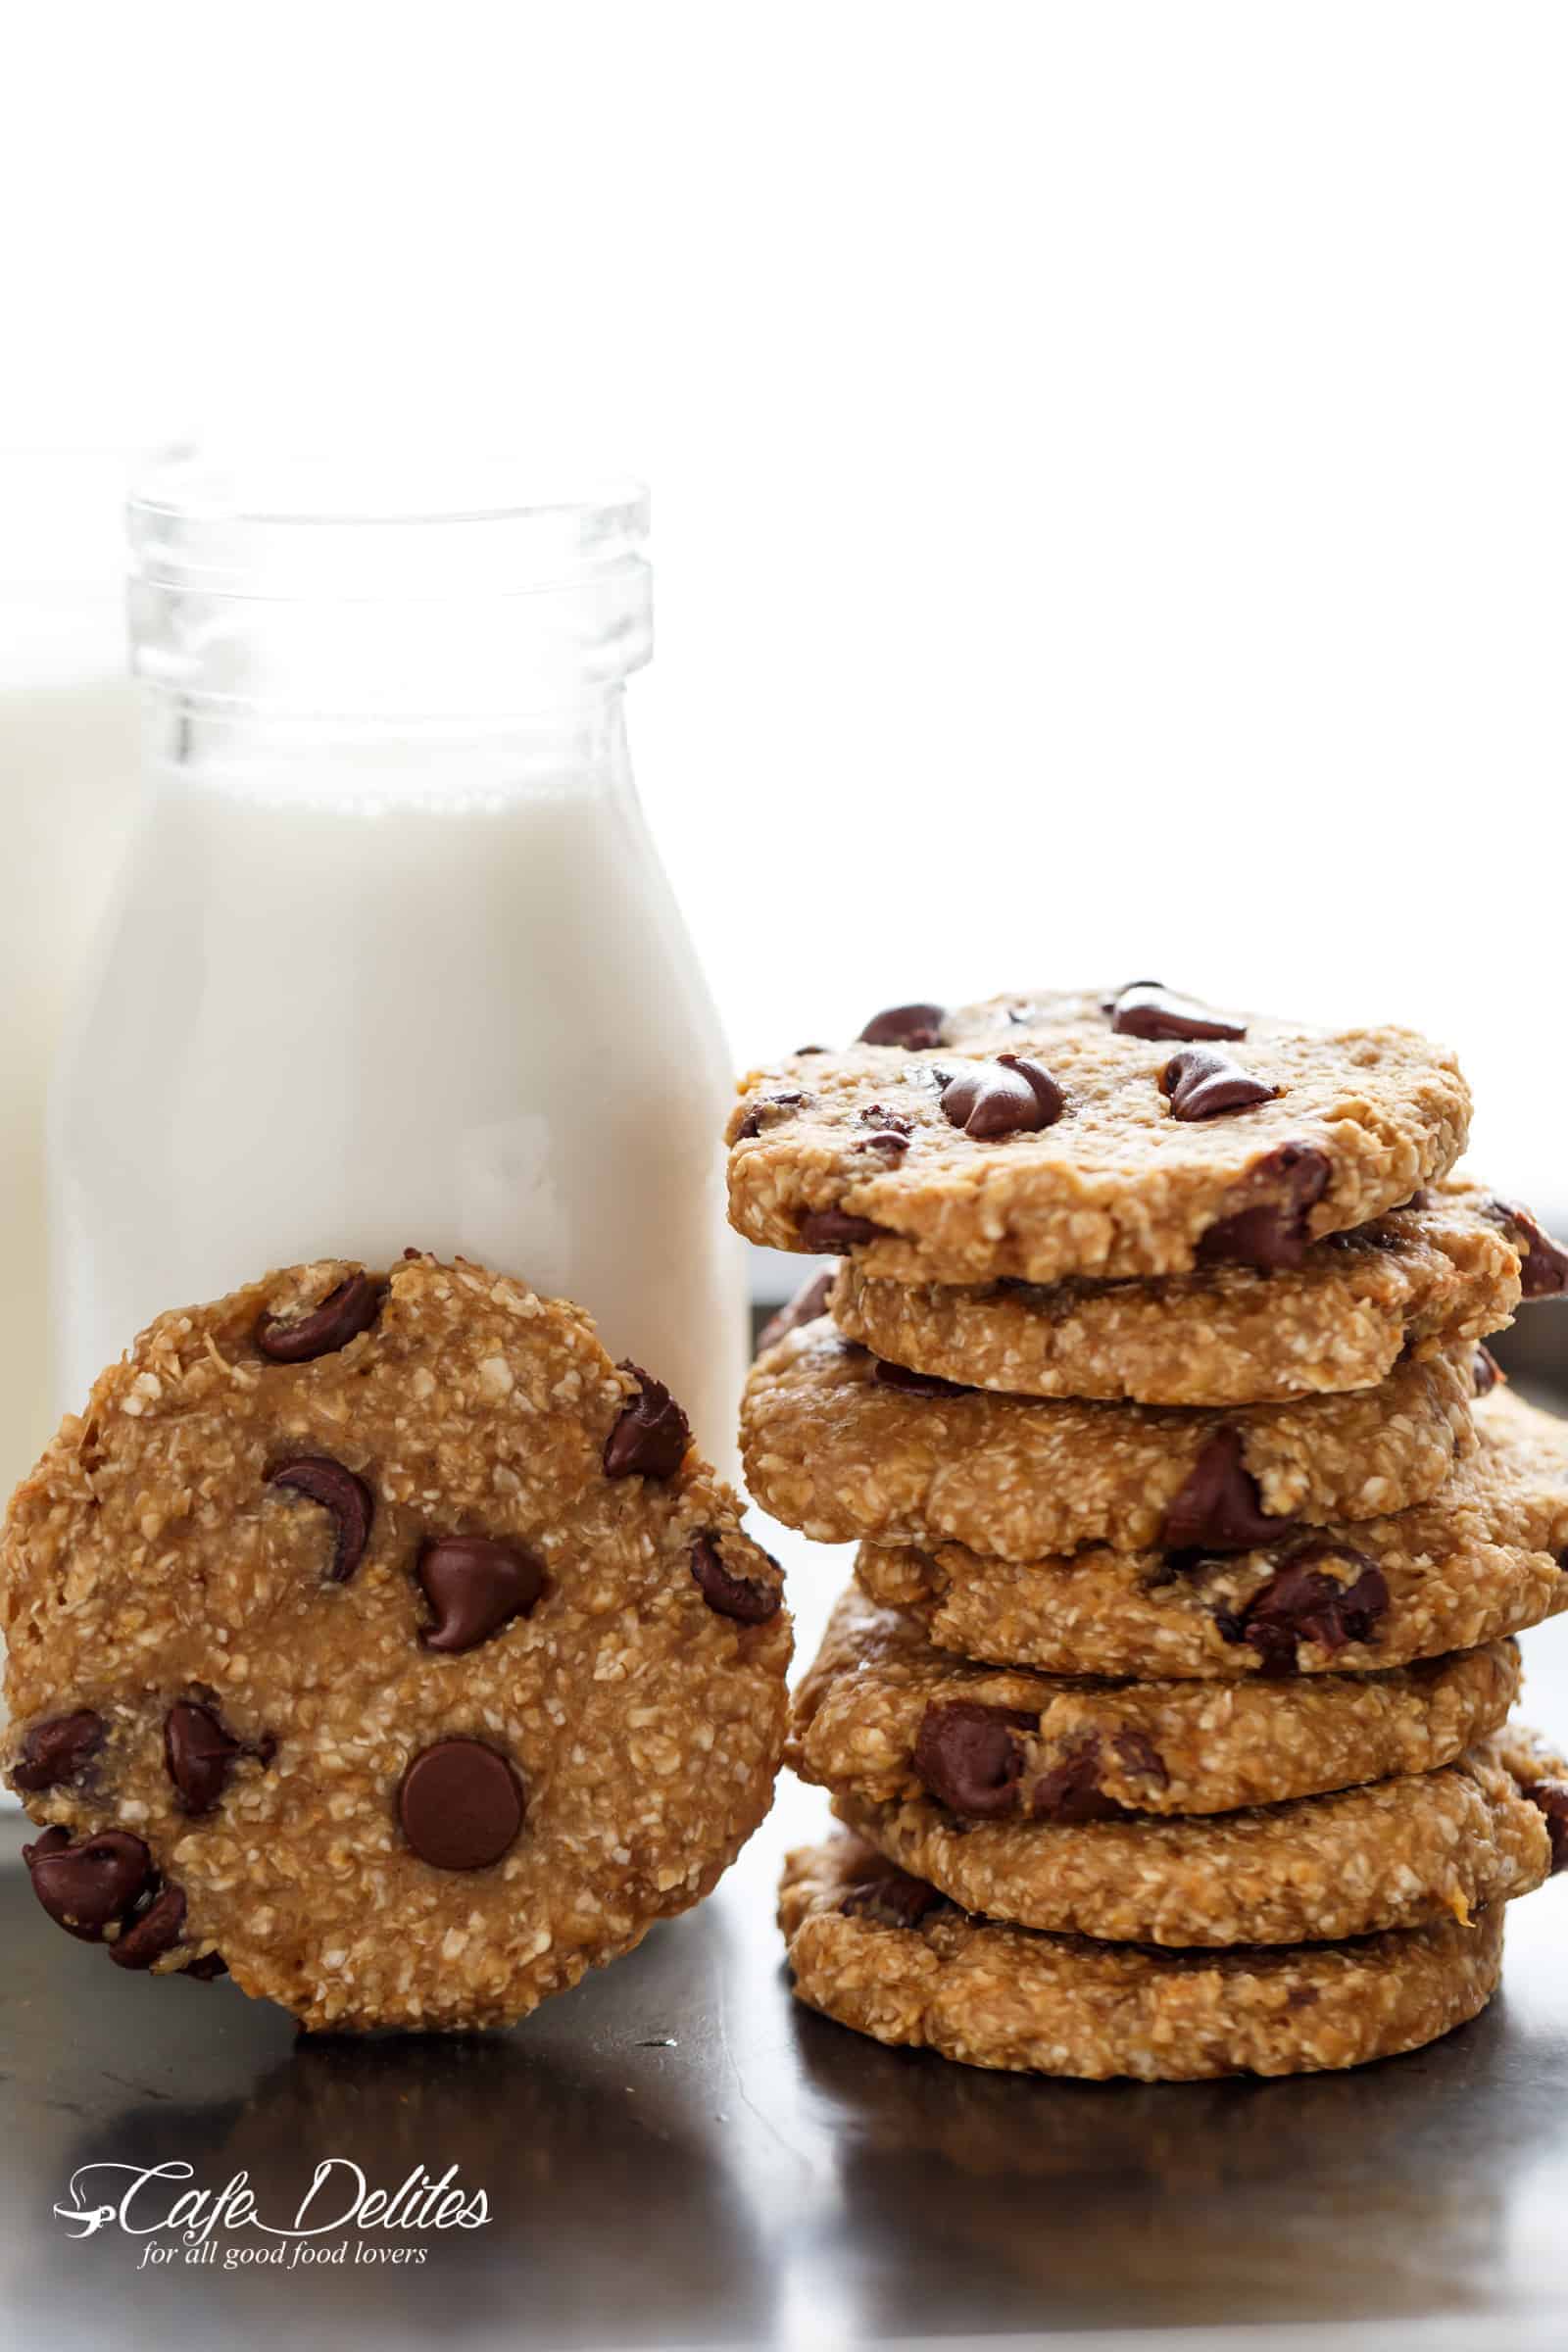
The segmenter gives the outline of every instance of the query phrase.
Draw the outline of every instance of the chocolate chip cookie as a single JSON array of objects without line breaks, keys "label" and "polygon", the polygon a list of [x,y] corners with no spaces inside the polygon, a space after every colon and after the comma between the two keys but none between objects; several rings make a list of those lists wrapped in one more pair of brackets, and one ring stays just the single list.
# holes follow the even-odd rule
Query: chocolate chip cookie
[{"label": "chocolate chip cookie", "polygon": [[1568,1608],[1568,1429],[1500,1388],[1474,1408],[1480,1445],[1434,1499],[1396,1516],[1311,1531],[1245,1552],[1123,1552],[1097,1545],[1028,1563],[1006,1561],[958,1545],[862,1544],[857,1557],[857,1579],[875,1601],[913,1612],[935,1645],[970,1657],[1068,1673],[1163,1678],[1365,1671],[1491,1642]]},{"label": "chocolate chip cookie", "polygon": [[1496,1200],[1479,1185],[1449,1178],[1372,1223],[1311,1244],[1298,1266],[1269,1273],[1232,1263],[1151,1281],[1067,1281],[1045,1287],[1006,1281],[985,1285],[904,1284],[871,1274],[857,1253],[842,1260],[827,1303],[838,1329],[887,1361],[967,1385],[1018,1394],[1187,1406],[1271,1401],[1372,1387],[1387,1378],[1403,1351],[1430,1353],[1440,1344],[1481,1340],[1509,1323],[1521,1297],[1521,1266],[1531,1251],[1522,1228],[1498,1221]]},{"label": "chocolate chip cookie", "polygon": [[854,1838],[842,1836],[788,1856],[778,1904],[797,1998],[830,2018],[888,2044],[928,2048],[971,2066],[1102,2080],[1189,2081],[1240,2073],[1274,2076],[1346,2068],[1420,2047],[1476,2016],[1494,1992],[1500,1973],[1503,1910],[1495,1904],[1465,1927],[1456,1920],[1347,1941],[1226,1951],[1174,1951],[1099,1942],[976,1920]]},{"label": "chocolate chip cookie", "polygon": [[1494,1742],[1484,1740],[1458,1760],[1428,1772],[1223,1814],[1169,1818],[1145,1815],[966,1819],[929,1795],[880,1803],[840,1791],[833,1808],[849,1828],[894,1862],[975,1914],[1047,1931],[1078,1933],[1112,1941],[1193,1946],[1310,1942],[1428,1925],[1447,1915],[1460,1919],[1534,1889],[1550,1874],[1553,1853],[1545,1812],[1521,1790]]},{"label": "chocolate chip cookie", "polygon": [[1033,1283],[1183,1274],[1199,1264],[1242,1264],[1271,1271],[1299,1264],[1313,1241],[1374,1220],[1451,1168],[1467,1141],[1471,1099],[1451,1054],[1402,1028],[1328,1030],[1200,1006],[1148,983],[1117,992],[1001,998],[949,1015],[930,1005],[893,1008],[845,1054],[808,1053],[748,1076],[728,1125],[731,1220],[750,1241],[789,1250],[853,1252],[865,1273],[902,1282],[984,1283],[1006,1277]]},{"label": "chocolate chip cookie", "polygon": [[1468,1342],[1400,1363],[1379,1388],[1272,1405],[1195,1410],[1017,1397],[963,1388],[891,1365],[849,1342],[825,1319],[789,1333],[754,1365],[744,1396],[740,1436],[750,1491],[770,1514],[820,1542],[953,1542],[1016,1561],[1098,1542],[1124,1548],[1242,1550],[1303,1527],[1387,1516],[1432,1496],[1474,1448],[1475,1346]]},{"label": "chocolate chip cookie", "polygon": [[1203,1682],[1052,1677],[961,1661],[929,1645],[914,1618],[876,1606],[853,1586],[838,1602],[817,1655],[796,1691],[787,1759],[802,1778],[878,1804],[929,1795],[962,1819],[1085,1821],[1126,1814],[1190,1815],[1222,1813],[1437,1768],[1502,1725],[1522,1679],[1517,1647],[1511,1641],[1374,1673]]},{"label": "chocolate chip cookie", "polygon": [[473,1265],[411,1254],[387,1274],[333,1261],[274,1274],[214,1304],[162,1316],[101,1380],[14,1497],[3,1538],[8,1778],[43,1830],[27,1856],[37,1899],[60,1925],[126,1968],[232,1977],[316,2028],[478,2028],[515,2019],[707,1892],[767,1809],[782,1743],[790,1636],[776,1564],[740,1531],[740,1501],[695,1454],[679,1405],[649,1371],[610,1362],[584,1314]]}]

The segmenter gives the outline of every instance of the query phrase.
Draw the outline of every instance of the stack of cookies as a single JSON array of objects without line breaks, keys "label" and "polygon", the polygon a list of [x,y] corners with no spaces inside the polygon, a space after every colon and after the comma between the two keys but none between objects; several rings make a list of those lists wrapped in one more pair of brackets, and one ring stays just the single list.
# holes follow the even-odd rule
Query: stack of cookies
[{"label": "stack of cookies", "polygon": [[1514,1634],[1568,1605],[1568,1431],[1508,1393],[1481,1343],[1528,1299],[1568,1289],[1568,1258],[1527,1211],[1451,1173],[1468,1136],[1469,1095],[1452,1056],[1403,1029],[1330,1032],[1216,1010],[1143,981],[1114,994],[1005,997],[958,1011],[913,1004],[878,1015],[848,1054],[809,1051],[747,1081],[730,1126],[732,1221],[760,1245],[841,1255],[763,1335],[741,1432],[752,1493],[777,1518],[825,1543],[858,1542],[856,1572],[796,1700],[791,1760],[830,1792],[846,1833],[789,1858],[780,1909],[800,1997],[861,2032],[984,2066],[1159,2080],[1343,2067],[1418,2046],[1477,2014],[1498,1982],[1503,1907],[1568,1858],[1568,1766],[1506,1720],[1520,1682]]}]

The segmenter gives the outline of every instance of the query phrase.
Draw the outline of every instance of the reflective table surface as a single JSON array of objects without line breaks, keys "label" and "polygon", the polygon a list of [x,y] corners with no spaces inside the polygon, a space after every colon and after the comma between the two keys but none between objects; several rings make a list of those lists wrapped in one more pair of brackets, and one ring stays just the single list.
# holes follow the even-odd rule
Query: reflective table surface
[{"label": "reflective table surface", "polygon": [[[0,1822],[3,2295],[8,2340],[31,2347],[297,2344],[612,2347],[999,2340],[1043,2334],[1108,2352],[1121,2345],[1449,2347],[1568,2346],[1568,1882],[1515,1907],[1502,1997],[1484,2018],[1429,2050],[1350,2075],[1178,2086],[1086,2085],[989,2075],[862,2040],[791,2001],[771,1911],[780,1852],[823,1825],[824,1800],[785,1780],[774,1816],[712,1899],[510,2034],[477,2040],[300,2038],[286,2018],[220,1983],[205,1987],[129,1976],[58,1933],[33,1903],[19,1857],[24,1824]],[[337,2158],[305,2220],[331,2226],[364,2184],[391,2192],[419,2173],[485,2195],[489,2219],[476,2228],[324,2227],[298,2259],[287,2235],[319,2163]],[[1527,1718],[1568,1734],[1568,1621],[1527,1638]],[[157,2224],[184,2190],[218,2191],[244,2174],[264,2229],[221,2222],[193,2245]],[[785,1544],[806,1654],[851,1556]],[[124,2230],[115,2213],[126,2185],[162,2166],[187,2168],[137,2186]]]}]

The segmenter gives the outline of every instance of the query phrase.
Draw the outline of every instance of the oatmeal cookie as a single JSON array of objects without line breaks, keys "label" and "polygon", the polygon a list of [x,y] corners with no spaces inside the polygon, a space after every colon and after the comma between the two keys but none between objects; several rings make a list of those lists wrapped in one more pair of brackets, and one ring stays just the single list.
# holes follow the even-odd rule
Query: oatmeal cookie
[{"label": "oatmeal cookie", "polygon": [[[1138,1277],[1187,1273],[1197,1264],[1298,1265],[1310,1242],[1380,1216],[1451,1168],[1468,1137],[1470,1095],[1450,1054],[1400,1028],[1325,1031],[1260,1016],[1219,1014],[1144,984],[1117,993],[1011,997],[920,1023],[883,1015],[849,1052],[802,1054],[747,1077],[727,1127],[731,1222],[751,1241],[788,1250],[853,1251],[866,1273],[907,1283]],[[939,1014],[937,1006],[895,1007],[895,1014]]]},{"label": "oatmeal cookie", "polygon": [[969,1386],[1027,1395],[1187,1406],[1281,1401],[1313,1394],[1366,1389],[1386,1380],[1403,1351],[1431,1354],[1441,1345],[1481,1340],[1509,1324],[1520,1298],[1522,1248],[1488,1209],[1493,1198],[1479,1185],[1453,1178],[1368,1225],[1313,1243],[1298,1267],[1267,1273],[1241,1265],[1210,1266],[1160,1280],[1114,1282],[1072,1280],[1047,1287],[1004,1281],[988,1285],[903,1284],[872,1274],[854,1253],[839,1265],[828,1307],[839,1330],[890,1362]]},{"label": "oatmeal cookie", "polygon": [[963,1661],[930,1647],[914,1618],[876,1606],[854,1587],[840,1598],[815,1659],[796,1690],[787,1761],[809,1782],[880,1803],[930,1795],[963,1818],[1085,1820],[1118,1814],[1204,1815],[1311,1795],[1444,1765],[1501,1726],[1522,1680],[1517,1647],[1511,1641],[1369,1674],[1247,1680],[1140,1682],[1040,1675]]},{"label": "oatmeal cookie", "polygon": [[874,1600],[912,1612],[936,1646],[966,1656],[1062,1673],[1166,1678],[1366,1671],[1488,1643],[1568,1608],[1568,1428],[1500,1389],[1475,1408],[1480,1445],[1435,1499],[1395,1516],[1317,1531],[1239,1554],[1121,1552],[1099,1545],[1027,1563],[1004,1561],[950,1543],[930,1547],[862,1544],[857,1557],[857,1579]]},{"label": "oatmeal cookie", "polygon": [[1277,2076],[1349,2067],[1423,2046],[1478,2014],[1497,1987],[1502,1951],[1502,1905],[1491,1907],[1466,1928],[1452,1918],[1428,1927],[1347,1941],[1226,1951],[1172,1951],[1099,1942],[974,1920],[855,1838],[841,1835],[787,1857],[778,1907],[797,1997],[830,2018],[888,2044],[929,2048],[966,2065],[1101,2080],[1190,2081],[1239,2073]]},{"label": "oatmeal cookie", "polygon": [[927,1796],[881,1804],[841,1791],[832,1800],[840,1820],[879,1851],[972,1913],[1042,1930],[1083,1934],[1111,1941],[1192,1946],[1310,1942],[1428,1925],[1447,1915],[1466,1923],[1481,1908],[1532,1891],[1553,1868],[1546,1815],[1521,1788],[1491,1742],[1482,1741],[1454,1762],[1425,1773],[1233,1812],[1203,1816],[967,1820]]},{"label": "oatmeal cookie", "polygon": [[790,1333],[753,1366],[742,1404],[741,1441],[750,1493],[772,1516],[820,1542],[952,1541],[1016,1561],[1098,1542],[1123,1548],[1240,1549],[1278,1539],[1295,1528],[1387,1516],[1432,1496],[1474,1448],[1475,1348],[1470,1342],[1399,1364],[1380,1388],[1274,1405],[1189,1409],[1020,1397],[959,1388],[889,1365],[841,1336],[826,1318]]},{"label": "oatmeal cookie", "polygon": [[583,1313],[475,1266],[411,1254],[387,1275],[333,1261],[274,1274],[214,1304],[162,1316],[98,1382],[82,1418],[70,1418],[12,1502],[0,1552],[8,1666],[6,1774],[44,1832],[28,1850],[34,1889],[50,1916],[125,1966],[208,1976],[225,1965],[245,1992],[276,2000],[313,2028],[474,2028],[514,2020],[706,1893],[767,1810],[783,1738],[790,1633],[776,1565],[740,1531],[740,1502],[690,1447],[684,1413],[653,1376],[610,1361]]}]

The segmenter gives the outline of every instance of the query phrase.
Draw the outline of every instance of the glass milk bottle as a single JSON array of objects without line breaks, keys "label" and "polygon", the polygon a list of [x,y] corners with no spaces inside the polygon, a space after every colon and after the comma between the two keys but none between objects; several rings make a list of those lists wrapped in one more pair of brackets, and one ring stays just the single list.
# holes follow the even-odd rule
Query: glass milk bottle
[{"label": "glass milk bottle", "polygon": [[651,652],[646,494],[614,482],[566,499],[521,495],[509,467],[432,483],[304,464],[235,470],[184,455],[162,466],[131,501],[133,660],[146,691],[146,803],[53,1096],[50,1147],[52,1266],[63,1408],[79,1408],[94,1376],[158,1310],[219,1295],[270,1266],[330,1255],[385,1264],[409,1246],[470,1257],[587,1306],[611,1351],[655,1371],[686,1407],[702,1449],[729,1469],[745,1348],[744,1275],[722,1210],[720,1132],[733,1086],[717,1017],[634,794],[624,731],[623,680]]}]

